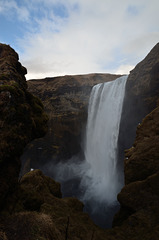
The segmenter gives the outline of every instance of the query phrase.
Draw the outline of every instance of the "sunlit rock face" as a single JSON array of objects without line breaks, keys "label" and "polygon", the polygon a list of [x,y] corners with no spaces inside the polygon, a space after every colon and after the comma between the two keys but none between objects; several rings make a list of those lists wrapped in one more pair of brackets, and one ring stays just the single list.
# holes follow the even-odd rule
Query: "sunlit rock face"
[{"label": "sunlit rock face", "polygon": [[47,128],[46,123],[47,119],[46,115],[43,110],[43,106],[40,100],[27,91],[27,86],[25,78],[26,70],[20,63],[18,60],[18,54],[9,46],[4,44],[0,44],[0,129],[0,183],[0,211],[7,202],[8,197],[16,188],[18,183],[18,179],[20,168],[20,157],[26,144],[34,138],[42,136],[46,132]]}]

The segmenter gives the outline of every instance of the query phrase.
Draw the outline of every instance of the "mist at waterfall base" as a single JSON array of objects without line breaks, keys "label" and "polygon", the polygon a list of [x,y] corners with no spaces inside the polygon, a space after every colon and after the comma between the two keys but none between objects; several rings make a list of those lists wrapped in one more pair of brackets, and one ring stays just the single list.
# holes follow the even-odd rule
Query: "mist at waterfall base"
[{"label": "mist at waterfall base", "polygon": [[123,102],[125,91],[125,87],[127,76],[123,76],[114,81],[95,85],[92,90],[90,97],[88,109],[88,117],[85,138],[84,151],[85,159],[81,159],[77,156],[72,157],[67,163],[59,163],[51,169],[49,165],[48,171],[53,171],[55,179],[61,183],[62,187],[63,196],[75,196],[83,202],[85,206],[85,211],[90,213],[89,214],[96,224],[102,227],[111,227],[114,214],[116,213],[119,207],[117,200],[117,195],[120,191],[123,185],[123,173],[117,169],[117,151],[119,128]]}]

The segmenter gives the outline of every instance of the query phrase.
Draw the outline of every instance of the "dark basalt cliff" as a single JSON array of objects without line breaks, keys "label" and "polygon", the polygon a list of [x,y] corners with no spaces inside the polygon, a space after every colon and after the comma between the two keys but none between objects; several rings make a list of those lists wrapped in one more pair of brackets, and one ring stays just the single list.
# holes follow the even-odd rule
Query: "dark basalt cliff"
[{"label": "dark basalt cliff", "polygon": [[18,60],[18,55],[13,49],[6,45],[0,43],[0,184],[0,211],[7,202],[8,196],[10,196],[17,186],[20,168],[20,157],[26,144],[35,138],[42,136],[46,133],[47,127],[46,123],[47,119],[45,112],[44,114],[43,106],[40,100],[27,91],[27,86],[25,77],[26,69],[22,66]]},{"label": "dark basalt cliff", "polygon": [[[114,219],[114,225],[119,226],[119,232],[124,232],[124,235],[128,237],[128,239],[143,239],[147,240],[159,238],[159,209],[158,205],[159,201],[159,137],[159,107],[157,107],[149,114],[143,119],[142,123],[138,126],[136,138],[134,144],[130,149],[126,151],[125,160],[125,180],[126,184],[118,196],[118,199],[121,205],[121,209]],[[118,239],[126,239],[122,237]],[[116,227],[113,229],[117,229]]]},{"label": "dark basalt cliff", "polygon": [[[159,44],[157,44],[144,60],[136,66],[129,76],[126,88],[126,94],[121,125],[121,136],[124,131],[128,131],[127,136],[128,143],[123,142],[123,146],[131,145],[130,149],[126,150],[124,163],[125,181],[125,185],[118,196],[121,207],[119,212],[114,219],[113,228],[105,230],[98,227],[92,222],[87,214],[83,212],[83,204],[75,198],[61,198],[60,185],[50,178],[46,176],[39,170],[35,170],[28,173],[21,178],[17,185],[17,179],[20,165],[18,160],[26,143],[32,139],[44,133],[46,128],[46,117],[42,110],[42,106],[38,99],[29,94],[26,89],[26,83],[24,80],[24,67],[20,71],[7,58],[8,55],[14,55],[17,63],[18,59],[14,50],[5,45],[0,45],[0,56],[4,58],[7,63],[7,68],[11,66],[10,75],[10,79],[3,76],[0,88],[4,89],[0,91],[1,129],[1,140],[0,177],[1,183],[0,188],[1,200],[0,205],[1,209],[0,220],[0,239],[7,240],[18,240],[39,239],[76,240],[80,239],[84,240],[88,239],[93,240],[123,240],[127,239],[136,240],[159,240],[159,210],[158,206],[159,202],[159,134],[159,69],[158,65],[159,59]],[[75,112],[81,105],[71,105],[72,101],[77,101],[66,97],[66,92],[60,98],[61,104],[57,104],[58,109],[56,113],[56,104],[51,105],[47,105],[48,97],[54,97],[58,101],[58,93],[54,92],[54,96],[52,94],[43,99],[47,112],[54,110],[58,118],[64,119],[68,131],[69,127],[73,125],[66,124],[65,119],[62,114],[64,109],[69,112],[70,107]],[[52,81],[48,79],[45,87],[41,82],[42,91],[40,88],[40,82],[36,84],[34,80],[30,82],[38,96],[47,89],[47,82]],[[0,75],[5,68],[3,62],[0,57]],[[13,68],[15,74],[21,74],[16,78],[11,78]],[[76,128],[80,130],[83,127],[79,121]],[[65,132],[61,122],[62,131],[59,124],[59,131]],[[87,104],[83,104],[81,109],[85,108]],[[53,123],[57,121],[53,115]],[[59,81],[55,78],[57,86]],[[4,56],[4,50],[8,53]],[[131,134],[129,142],[129,130]],[[132,120],[134,115],[136,120]],[[60,151],[60,145],[57,145]],[[16,182],[16,188],[13,187]],[[133,130],[137,127],[137,131]],[[40,134],[37,130],[41,130]]]},{"label": "dark basalt cliff", "polygon": [[158,209],[159,195],[158,181],[159,163],[159,145],[158,141],[159,135],[159,109],[158,105],[159,99],[159,42],[145,58],[142,62],[139,63],[129,75],[126,87],[126,94],[124,102],[119,144],[122,151],[131,146],[131,148],[125,151],[124,171],[125,177],[125,183],[126,185],[118,196],[118,199],[121,205],[121,209],[114,221],[114,225],[118,225],[127,224],[131,230],[130,224],[134,229],[135,235],[130,239],[150,239],[152,238],[157,239],[159,235],[158,231],[159,227],[159,213]]},{"label": "dark basalt cliff", "polygon": [[89,75],[68,76],[49,78],[38,80],[32,80],[28,81],[28,90],[33,94],[39,97],[42,101],[44,105],[45,110],[49,117],[48,127],[48,131],[47,135],[43,138],[35,141],[30,144],[23,157],[23,158],[27,166],[31,160],[31,167],[36,168],[39,166],[39,162],[43,164],[52,159],[52,161],[63,160],[69,159],[74,155],[82,152],[82,148],[81,144],[86,123],[87,117],[87,109],[88,105],[89,97],[91,90],[94,85],[102,82],[111,81],[119,77],[119,75],[107,74],[87,74]]},{"label": "dark basalt cliff", "polygon": [[136,66],[130,73],[127,82],[126,86],[125,97],[123,107],[123,111],[121,121],[121,129],[119,138],[120,146],[120,150],[121,158],[125,157],[122,154],[123,150],[129,148],[133,143],[135,139],[136,130],[137,126],[147,114],[151,112],[157,105],[157,101],[159,96],[159,42],[142,61],[136,65]]}]

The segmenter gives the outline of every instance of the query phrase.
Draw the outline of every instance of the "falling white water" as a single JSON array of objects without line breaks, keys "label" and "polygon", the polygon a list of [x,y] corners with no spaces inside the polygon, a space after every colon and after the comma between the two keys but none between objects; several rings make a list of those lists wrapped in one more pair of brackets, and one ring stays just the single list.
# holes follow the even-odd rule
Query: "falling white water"
[{"label": "falling white water", "polygon": [[92,90],[89,102],[88,113],[88,117],[86,130],[85,151],[85,162],[77,156],[74,156],[68,161],[64,163],[60,161],[58,164],[45,166],[47,173],[50,172],[56,180],[61,182],[63,196],[67,197],[70,196],[75,196],[84,202],[86,213],[87,211],[96,224],[102,227],[111,227],[114,214],[117,212],[119,205],[116,199],[118,193],[123,186],[123,182],[121,182],[121,172],[117,168],[117,149],[119,130],[123,101],[125,93],[125,87],[127,76],[123,76],[111,82],[95,85]]},{"label": "falling white water", "polygon": [[82,181],[82,185],[87,187],[83,199],[86,200],[92,200],[101,202],[105,202],[109,205],[113,205],[116,201],[116,197],[122,186],[122,184],[119,180],[119,177],[117,167],[117,146],[120,122],[122,110],[123,101],[125,92],[125,87],[127,76],[122,76],[114,81],[96,85],[93,87],[89,101],[88,116],[86,132],[85,159],[89,165],[89,169],[85,173]]}]

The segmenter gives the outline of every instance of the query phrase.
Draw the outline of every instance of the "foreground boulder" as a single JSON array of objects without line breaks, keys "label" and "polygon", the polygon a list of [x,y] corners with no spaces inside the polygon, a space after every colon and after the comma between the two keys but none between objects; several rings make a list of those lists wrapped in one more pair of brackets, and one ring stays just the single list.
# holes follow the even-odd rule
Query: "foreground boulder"
[{"label": "foreground boulder", "polygon": [[74,198],[61,198],[60,185],[52,179],[46,176],[39,170],[35,170],[28,173],[22,177],[20,181],[18,190],[15,194],[15,201],[12,207],[12,215],[2,215],[0,218],[1,235],[10,240],[33,239],[50,240],[54,239],[58,240],[69,239],[91,239],[92,235],[96,235],[97,239],[104,239],[104,231],[102,230],[94,224],[86,213],[83,213],[83,204],[78,200]]}]

